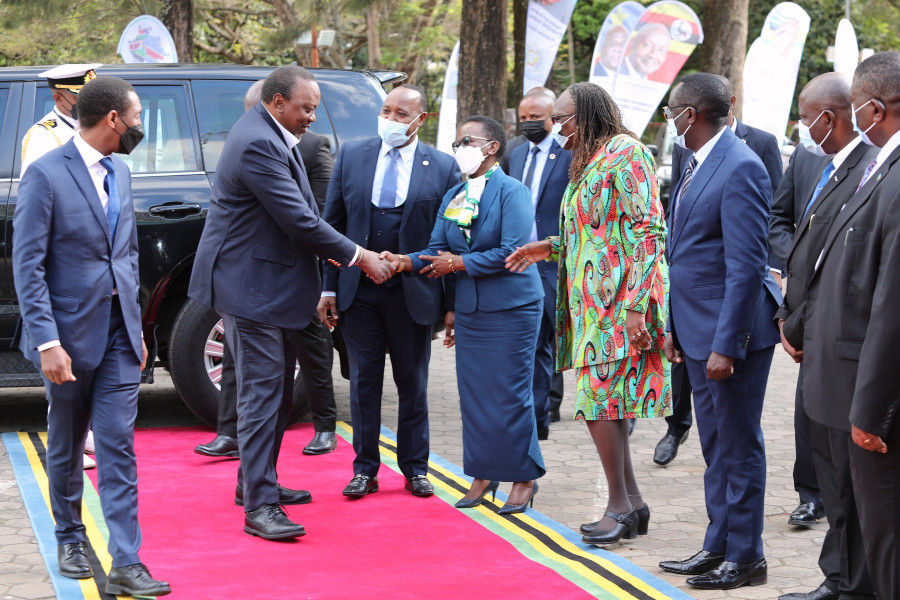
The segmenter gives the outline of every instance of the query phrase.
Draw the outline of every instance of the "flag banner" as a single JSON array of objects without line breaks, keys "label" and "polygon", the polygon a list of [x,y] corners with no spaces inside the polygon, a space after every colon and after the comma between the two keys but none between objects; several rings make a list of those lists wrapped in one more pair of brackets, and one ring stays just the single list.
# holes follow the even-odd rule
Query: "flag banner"
[{"label": "flag banner", "polygon": [[612,9],[605,19],[598,34],[591,63],[592,67],[589,81],[602,87],[611,94],[613,93],[617,70],[621,62],[631,32],[645,10],[644,6],[637,2],[631,0],[620,3]]},{"label": "flag banner", "polygon": [[764,130],[774,135],[780,142],[784,138],[793,98],[801,58],[810,23],[810,17],[800,6],[792,2],[784,2],[774,6],[766,18],[760,35],[751,45],[745,62],[743,74],[743,103],[742,120],[747,124]]},{"label": "flag banner", "polygon": [[457,41],[449,59],[443,88],[437,133],[436,145],[437,149],[452,155],[452,143],[456,137],[457,104],[458,100],[457,91],[458,79],[459,41]]},{"label": "flag banner", "polygon": [[169,31],[160,20],[155,17],[147,15],[143,15],[133,19],[125,28],[120,38],[117,51],[125,63],[178,63],[177,54],[174,42]]},{"label": "flag banner", "polygon": [[621,111],[626,125],[639,137],[643,132],[670,86],[697,45],[703,42],[703,30],[699,19],[694,11],[684,3],[673,0],[663,0],[650,5],[640,17],[632,32],[622,60],[618,68],[613,96]]},{"label": "flag banner", "polygon": [[834,47],[834,71],[845,75],[849,81],[851,81],[859,60],[859,51],[857,39],[854,28],[848,19],[841,19],[837,29]]},{"label": "flag banner", "polygon": [[525,49],[524,82],[523,89],[526,93],[535,87],[540,87],[544,85],[552,67],[562,38],[565,33],[577,0],[530,0],[528,7]]}]

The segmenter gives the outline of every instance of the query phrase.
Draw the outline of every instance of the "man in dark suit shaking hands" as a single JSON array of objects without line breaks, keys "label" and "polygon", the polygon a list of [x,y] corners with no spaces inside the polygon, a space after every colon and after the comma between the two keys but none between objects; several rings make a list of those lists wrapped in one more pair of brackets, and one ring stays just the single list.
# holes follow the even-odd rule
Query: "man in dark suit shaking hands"
[{"label": "man in dark suit shaking hands", "polygon": [[290,416],[296,353],[296,333],[310,324],[321,289],[318,256],[340,264],[360,267],[379,284],[388,279],[392,272],[377,256],[346,239],[320,218],[296,143],[314,120],[321,93],[313,75],[299,66],[284,66],[273,71],[263,85],[262,102],[243,114],[228,135],[212,190],[209,211],[196,256],[189,289],[190,298],[217,310],[224,320],[226,338],[235,360],[238,395],[238,437],[241,466],[239,477],[245,511],[244,531],[270,540],[304,536],[304,527],[289,520],[281,507],[283,493],[278,485],[275,468],[284,431]]},{"label": "man in dark suit shaking hands", "polygon": [[701,551],[689,559],[660,562],[661,569],[692,576],[686,583],[700,589],[729,589],[746,584],[757,585],[767,581],[767,567],[762,548],[766,462],[760,421],[770,363],[779,337],[773,318],[782,296],[767,268],[767,233],[772,189],[761,159],[726,126],[731,99],[727,88],[715,75],[700,73],[684,77],[671,93],[668,107],[664,111],[680,142],[695,152],[673,194],[669,212],[670,332],[665,344],[667,356],[674,362],[686,362],[693,391],[701,447],[707,467],[703,480],[709,523]]},{"label": "man in dark suit shaking hands", "polygon": [[49,402],[46,461],[51,505],[56,524],[59,570],[63,576],[80,579],[94,576],[87,557],[85,528],[80,517],[83,491],[82,456],[89,426],[96,432],[95,445],[100,480],[99,497],[108,528],[112,567],[107,580],[107,594],[160,596],[171,592],[167,582],[154,580],[138,556],[142,538],[138,521],[137,467],[133,441],[141,370],[148,356],[142,337],[139,298],[138,245],[128,166],[112,153],[130,153],[143,137],[141,101],[130,84],[118,78],[101,77],[87,83],[76,99],[81,130],[74,138],[33,162],[22,178],[13,223],[13,271],[25,329],[19,348],[41,370]]},{"label": "man in dark suit shaking hands", "polygon": [[[441,280],[403,274],[377,287],[352,270],[340,272],[326,263],[324,289],[318,308],[321,321],[333,327],[339,316],[350,363],[350,400],[355,456],[352,479],[342,493],[349,498],[360,498],[378,490],[379,442],[385,353],[389,348],[394,379],[398,389],[397,462],[406,479],[405,486],[414,496],[429,497],[435,492],[426,475],[429,450],[428,412],[426,390],[433,327],[446,309],[452,311],[452,304],[445,305],[445,295]],[[417,132],[426,120],[426,96],[419,87],[401,84],[386,96],[378,120],[379,137],[345,144],[338,154],[327,196],[324,218],[337,230],[370,251],[399,253],[426,248],[444,193],[460,181],[461,174],[453,158],[418,141]],[[453,336],[452,315],[450,311],[446,335]]]}]

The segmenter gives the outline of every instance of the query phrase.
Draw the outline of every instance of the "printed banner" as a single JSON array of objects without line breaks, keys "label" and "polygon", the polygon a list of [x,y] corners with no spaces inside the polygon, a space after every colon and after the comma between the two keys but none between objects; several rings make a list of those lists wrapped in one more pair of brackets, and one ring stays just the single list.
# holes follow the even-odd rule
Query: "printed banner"
[{"label": "printed banner", "polygon": [[437,149],[446,153],[452,154],[451,144],[456,138],[457,105],[458,101],[457,90],[458,80],[459,40],[454,47],[449,60],[444,82],[440,109],[436,143]]},{"label": "printed banner", "polygon": [[810,17],[800,6],[792,2],[784,2],[775,6],[769,13],[764,23],[760,37],[753,42],[748,52],[743,71],[743,121],[747,124],[764,130],[774,135],[778,141],[784,138],[793,98],[801,58],[810,23]]},{"label": "printed banner", "polygon": [[528,8],[525,48],[524,83],[523,89],[526,93],[535,87],[540,87],[544,85],[553,65],[562,38],[565,33],[577,0],[530,0]]},{"label": "printed banner", "polygon": [[837,29],[834,47],[834,71],[845,75],[849,81],[851,81],[859,60],[859,51],[857,39],[853,26],[847,19],[841,19]]},{"label": "printed banner", "polygon": [[637,136],[641,135],[670,86],[697,45],[703,42],[703,30],[699,19],[692,9],[683,3],[673,0],[663,0],[650,5],[640,17],[630,36],[629,42],[617,71],[613,96],[621,111],[626,124]]},{"label": "printed banner", "polygon": [[155,16],[143,15],[132,20],[125,29],[120,38],[117,51],[125,63],[178,63],[177,54],[174,42],[168,29]]},{"label": "printed banner", "polygon": [[602,87],[611,94],[613,93],[617,70],[624,55],[625,48],[631,33],[641,16],[645,11],[645,7],[637,2],[630,0],[621,3],[612,9],[605,19],[599,32],[595,45],[591,64],[592,66],[589,81]]}]

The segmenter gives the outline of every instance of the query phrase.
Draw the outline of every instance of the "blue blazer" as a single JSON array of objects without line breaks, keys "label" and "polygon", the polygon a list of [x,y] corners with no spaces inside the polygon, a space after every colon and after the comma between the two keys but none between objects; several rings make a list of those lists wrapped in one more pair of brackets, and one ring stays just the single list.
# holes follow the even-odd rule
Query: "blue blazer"
[{"label": "blue blazer", "polygon": [[[781,301],[781,293],[766,267],[768,251],[767,238],[772,189],[760,158],[727,128],[694,175],[680,205],[669,211],[668,224],[671,233],[667,253],[670,266],[670,327],[680,348],[693,360],[706,360],[713,351],[737,359],[744,359],[747,353],[777,344],[781,340],[772,319]],[[675,211],[679,213],[677,223],[673,223]]]},{"label": "blue blazer", "polygon": [[473,221],[471,246],[467,242],[464,235],[455,223],[442,218],[450,201],[463,189],[464,183],[456,185],[444,195],[427,249],[410,253],[413,273],[431,263],[418,258],[419,255],[437,255],[438,250],[450,251],[462,257],[466,270],[457,273],[455,311],[471,314],[476,311],[493,312],[519,307],[541,299],[544,295],[537,268],[533,265],[521,273],[512,273],[505,268],[506,257],[529,240],[533,219],[530,191],[520,182],[506,175],[501,169],[497,169],[488,181],[480,201],[478,217]]},{"label": "blue blazer", "polygon": [[[534,216],[538,240],[559,235],[560,211],[561,201],[569,182],[569,169],[571,162],[571,153],[561,148],[555,140],[551,144],[549,154],[539,183],[538,200]],[[537,264],[542,280],[545,296],[544,309],[550,318],[555,321],[558,263],[554,262],[542,262]],[[516,147],[510,154],[510,176],[520,181],[524,181],[524,166],[531,147],[530,142]]]},{"label": "blue blazer", "polygon": [[[338,231],[363,247],[367,247],[372,215],[372,188],[378,156],[383,141],[378,137],[342,144],[330,181],[323,218]],[[447,190],[459,183],[461,174],[454,158],[419,141],[416,148],[407,197],[404,204],[399,234],[399,252],[403,254],[426,245],[443,197]],[[414,321],[423,325],[430,325],[439,321],[442,315],[444,298],[442,282],[412,274],[403,274],[403,291],[407,307]],[[337,292],[338,311],[348,310],[355,298],[361,275],[360,269],[339,269],[328,263],[323,263],[324,289]]]},{"label": "blue blazer", "polygon": [[194,300],[228,314],[287,329],[304,329],[312,319],[321,293],[321,282],[317,257],[334,259],[345,265],[355,257],[356,245],[337,232],[321,218],[302,163],[288,147],[274,120],[260,103],[242,115],[230,132],[223,149],[211,194],[210,205],[194,263],[188,294]]},{"label": "blue blazer", "polygon": [[88,170],[74,142],[70,140],[65,145],[46,154],[33,163],[22,177],[13,222],[13,269],[15,285],[25,330],[20,342],[21,351],[39,367],[41,358],[36,346],[58,339],[71,358],[74,370],[92,370],[99,365],[107,347],[113,287],[117,289],[131,348],[138,360],[142,359],[141,313],[139,299],[138,247],[129,169],[118,156],[113,155],[121,206],[115,238],[111,239],[108,221]]}]

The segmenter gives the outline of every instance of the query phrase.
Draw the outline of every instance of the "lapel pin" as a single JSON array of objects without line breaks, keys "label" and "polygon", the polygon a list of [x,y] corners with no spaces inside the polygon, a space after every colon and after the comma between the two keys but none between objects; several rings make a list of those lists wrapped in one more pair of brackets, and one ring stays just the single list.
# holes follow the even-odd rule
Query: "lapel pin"
[{"label": "lapel pin", "polygon": [[554,160],[556,157],[556,155],[551,153],[549,156],[549,159]]},{"label": "lapel pin", "polygon": [[423,160],[422,164],[424,165],[422,166],[427,166],[429,165],[429,161],[427,160]]}]

